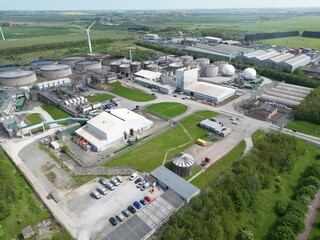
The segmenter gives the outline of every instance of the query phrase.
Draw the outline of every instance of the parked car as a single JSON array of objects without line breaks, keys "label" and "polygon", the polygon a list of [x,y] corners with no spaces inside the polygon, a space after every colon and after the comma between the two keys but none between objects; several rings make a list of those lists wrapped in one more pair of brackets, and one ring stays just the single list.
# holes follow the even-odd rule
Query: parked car
[{"label": "parked car", "polygon": [[231,121],[235,121],[238,120],[234,117],[230,117],[229,120]]},{"label": "parked car", "polygon": [[133,182],[136,184],[137,184],[143,180],[140,178],[137,179]]},{"label": "parked car", "polygon": [[138,209],[140,209],[142,207],[140,203],[137,201],[136,201],[132,204]]},{"label": "parked car", "polygon": [[145,199],[141,199],[140,202],[142,205],[147,205],[148,203]]},{"label": "parked car", "polygon": [[134,207],[130,205],[130,207],[129,205],[127,209],[128,209],[133,215],[136,211]]},{"label": "parked car", "polygon": [[102,178],[99,178],[99,183],[100,183],[105,186],[106,186],[107,182],[106,179]]},{"label": "parked car", "polygon": [[113,185],[118,186],[119,185],[119,181],[114,177],[110,179],[110,181]]},{"label": "parked car", "polygon": [[133,173],[129,178],[130,181],[131,179],[131,181],[135,179],[137,177],[137,173]]},{"label": "parked car", "polygon": [[148,196],[144,196],[144,199],[149,203],[153,200]]},{"label": "parked car", "polygon": [[114,217],[111,217],[109,220],[110,223],[114,226],[116,226],[118,222],[117,221]]},{"label": "parked car", "polygon": [[116,215],[116,219],[117,219],[121,222],[123,222],[125,220],[125,216],[121,213],[120,213]]},{"label": "parked car", "polygon": [[97,199],[100,199],[101,197],[100,193],[95,189],[91,191],[91,195]]},{"label": "parked car", "polygon": [[122,211],[122,214],[127,217],[131,216],[130,215],[130,212],[126,209]]},{"label": "parked car", "polygon": [[102,194],[105,195],[107,194],[107,189],[103,186],[101,185],[97,187],[99,188],[95,189]]},{"label": "parked car", "polygon": [[232,124],[237,125],[238,125],[238,122],[236,121],[231,121]]},{"label": "parked car", "polygon": [[203,167],[205,167],[208,163],[209,162],[203,161],[202,162],[200,165]]},{"label": "parked car", "polygon": [[149,187],[151,185],[147,182],[139,189],[142,191],[143,191]]},{"label": "parked car", "polygon": [[115,188],[115,187],[111,182],[107,182],[105,186],[109,189],[113,191]]},{"label": "parked car", "polygon": [[143,183],[141,182],[140,182],[135,186],[138,188],[142,187]]},{"label": "parked car", "polygon": [[117,177],[116,175],[116,179],[121,183],[123,182],[123,178],[122,177],[118,175]]}]

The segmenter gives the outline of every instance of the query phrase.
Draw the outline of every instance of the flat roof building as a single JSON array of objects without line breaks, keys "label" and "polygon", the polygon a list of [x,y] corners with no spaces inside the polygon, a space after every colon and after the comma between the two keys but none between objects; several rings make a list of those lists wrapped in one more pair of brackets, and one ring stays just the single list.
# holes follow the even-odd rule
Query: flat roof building
[{"label": "flat roof building", "polygon": [[134,74],[135,77],[138,77],[143,78],[147,80],[154,81],[159,81],[160,77],[161,77],[162,73],[158,72],[155,72],[147,70],[141,70],[135,73]]}]

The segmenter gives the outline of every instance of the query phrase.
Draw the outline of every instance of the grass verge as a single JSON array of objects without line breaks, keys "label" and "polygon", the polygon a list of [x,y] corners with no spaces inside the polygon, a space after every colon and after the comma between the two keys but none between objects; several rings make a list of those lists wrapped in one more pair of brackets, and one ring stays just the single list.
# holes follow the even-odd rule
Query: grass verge
[{"label": "grass verge", "polygon": [[93,96],[90,96],[87,98],[90,103],[99,102],[103,102],[111,99],[115,97],[114,96],[110,94],[104,93],[102,94],[97,95]]},{"label": "grass verge", "polygon": [[111,92],[115,94],[133,101],[141,102],[150,101],[155,99],[157,98],[153,95],[140,91],[135,89],[129,88],[122,86],[120,82],[116,82],[111,84],[114,88]]},{"label": "grass verge", "polygon": [[[70,115],[59,108],[59,107],[47,104],[45,104],[40,107],[47,112],[54,120],[66,118],[70,117]],[[62,122],[64,123],[58,123],[60,124],[65,125],[69,124],[66,122]]]},{"label": "grass verge", "polygon": [[34,113],[29,115],[25,118],[32,124],[35,124],[40,122],[42,121],[42,117],[41,119],[40,114],[36,113]]},{"label": "grass verge", "polygon": [[158,115],[161,115],[165,117],[166,118],[172,118],[182,114],[182,113],[186,112],[187,108],[187,106],[180,103],[170,102],[163,102],[161,103],[152,104],[146,108],[151,113],[155,112],[157,116]]},{"label": "grass verge", "polygon": [[299,120],[295,120],[286,126],[286,128],[310,135],[318,137],[320,137],[320,125],[311,122]]}]

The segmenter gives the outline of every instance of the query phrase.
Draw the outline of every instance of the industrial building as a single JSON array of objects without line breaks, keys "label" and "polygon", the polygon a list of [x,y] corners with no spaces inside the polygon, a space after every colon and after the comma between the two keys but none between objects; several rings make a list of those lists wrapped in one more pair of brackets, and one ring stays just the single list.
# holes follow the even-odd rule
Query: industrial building
[{"label": "industrial building", "polygon": [[204,37],[203,40],[205,43],[212,44],[218,44],[222,42],[222,38],[213,37],[207,36],[208,37]]},{"label": "industrial building", "polygon": [[171,190],[172,191],[177,195],[186,203],[188,203],[192,197],[196,196],[200,193],[200,189],[199,189],[170,170],[163,166],[161,166],[156,169],[149,174],[155,178],[158,185],[167,190]]},{"label": "industrial building", "polygon": [[190,154],[183,152],[180,153],[175,155],[174,155],[171,162],[171,169],[173,172],[181,177],[190,176],[192,175],[194,168],[195,162],[194,158]]},{"label": "industrial building", "polygon": [[180,91],[184,91],[185,87],[194,82],[197,82],[198,72],[198,68],[181,68],[176,71],[176,76],[177,90]]},{"label": "industrial building", "polygon": [[213,46],[205,44],[195,44],[197,45],[189,46],[185,47],[182,51],[193,53],[202,54],[206,54],[210,55],[229,61],[236,58],[236,57],[252,51],[251,49],[247,48],[230,45],[222,44],[220,44]]},{"label": "industrial building", "polygon": [[28,71],[18,70],[16,71],[15,71],[0,73],[0,84],[4,86],[11,86],[9,87],[21,86],[30,84],[36,81],[37,81],[37,79],[35,73],[32,71]]},{"label": "industrial building", "polygon": [[33,86],[37,89],[40,90],[45,90],[49,88],[59,87],[64,86],[68,86],[72,84],[72,82],[70,78],[61,78],[63,79],[59,79],[45,82],[37,83]]},{"label": "industrial building", "polygon": [[56,64],[58,65],[51,65],[45,66],[41,68],[41,73],[44,78],[54,79],[63,78],[64,78],[72,74],[71,67],[68,65],[60,64]]},{"label": "industrial building", "polygon": [[151,71],[147,70],[141,70],[135,73],[134,74],[134,78],[142,78],[146,80],[153,81],[159,81],[161,77],[162,73],[158,72]]},{"label": "industrial building", "polygon": [[146,34],[143,38],[143,39],[148,40],[158,40],[159,38],[160,37],[156,34]]},{"label": "industrial building", "polygon": [[85,126],[79,129],[75,132],[77,136],[83,139],[88,142],[88,143],[94,151],[100,151],[105,149],[115,142],[122,139],[127,140],[131,136],[137,136],[146,130],[151,128],[153,126],[153,122],[147,119],[143,116],[124,108],[119,109],[114,109],[107,112],[103,112],[97,116],[89,120]]},{"label": "industrial building", "polygon": [[205,129],[215,133],[223,137],[231,133],[233,131],[230,128],[226,127],[222,124],[212,121],[208,119],[205,119],[199,123],[199,126]]}]

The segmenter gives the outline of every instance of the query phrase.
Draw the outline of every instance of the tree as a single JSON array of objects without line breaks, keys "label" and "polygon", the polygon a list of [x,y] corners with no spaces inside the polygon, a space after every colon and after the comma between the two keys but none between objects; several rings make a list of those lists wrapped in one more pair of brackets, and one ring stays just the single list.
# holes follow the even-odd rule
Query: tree
[{"label": "tree", "polygon": [[237,240],[254,240],[253,235],[251,231],[245,228],[244,228],[242,229],[241,229],[239,234],[237,238]]},{"label": "tree", "polygon": [[4,231],[1,225],[0,226],[0,239],[4,239],[5,232]]},{"label": "tree", "polygon": [[296,238],[296,237],[291,228],[292,227],[286,226],[280,225],[282,226],[277,226],[275,230],[274,230],[272,234],[272,238],[270,239],[277,240],[295,240]]},{"label": "tree", "polygon": [[288,202],[284,200],[279,200],[278,202],[277,200],[276,207],[276,211],[278,215],[282,216],[286,213],[288,206]]}]

